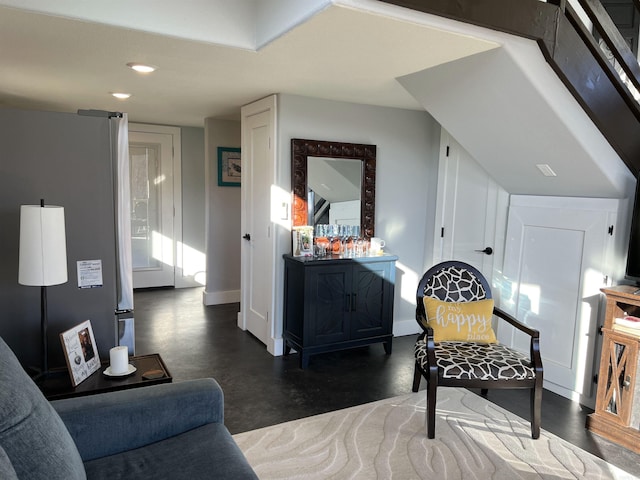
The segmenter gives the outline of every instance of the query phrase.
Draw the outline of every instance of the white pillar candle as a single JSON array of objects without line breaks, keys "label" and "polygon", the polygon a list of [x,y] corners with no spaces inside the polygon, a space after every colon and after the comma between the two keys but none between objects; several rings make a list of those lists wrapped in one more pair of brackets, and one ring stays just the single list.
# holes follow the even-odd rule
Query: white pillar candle
[{"label": "white pillar candle", "polygon": [[121,374],[128,372],[128,346],[117,346],[110,349],[110,365],[111,373],[116,375]]}]

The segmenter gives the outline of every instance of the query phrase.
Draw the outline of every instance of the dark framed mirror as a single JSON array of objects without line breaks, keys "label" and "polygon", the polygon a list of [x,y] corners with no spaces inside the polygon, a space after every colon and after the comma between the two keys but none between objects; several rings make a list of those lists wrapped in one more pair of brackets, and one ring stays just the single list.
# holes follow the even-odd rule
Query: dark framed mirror
[{"label": "dark framed mirror", "polygon": [[[292,214],[293,226],[312,225],[319,223],[329,223],[328,217],[322,217],[322,208],[328,208],[334,199],[334,208],[337,203],[350,207],[359,202],[359,222],[362,235],[368,238],[374,236],[375,204],[376,145],[372,145],[301,139],[292,139],[291,147],[292,163]],[[321,221],[315,221],[319,214]],[[310,178],[310,172],[314,177]]]}]

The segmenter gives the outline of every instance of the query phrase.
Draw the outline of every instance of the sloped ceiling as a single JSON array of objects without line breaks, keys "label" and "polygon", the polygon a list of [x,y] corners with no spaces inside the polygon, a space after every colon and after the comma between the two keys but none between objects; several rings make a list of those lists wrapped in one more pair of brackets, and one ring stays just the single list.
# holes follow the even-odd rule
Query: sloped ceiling
[{"label": "sloped ceiling", "polygon": [[[539,50],[526,42],[514,41],[509,47],[492,50],[441,65],[405,77],[399,80],[484,168],[501,185],[514,194],[609,197],[619,197],[627,191],[632,176],[611,147],[566,90],[541,57]],[[558,176],[546,178],[536,166],[540,164],[548,165]]]}]

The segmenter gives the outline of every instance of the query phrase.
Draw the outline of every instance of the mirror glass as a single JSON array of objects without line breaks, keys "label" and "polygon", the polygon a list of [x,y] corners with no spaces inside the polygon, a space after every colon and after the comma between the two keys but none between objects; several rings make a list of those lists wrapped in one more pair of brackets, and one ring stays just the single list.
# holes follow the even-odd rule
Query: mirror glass
[{"label": "mirror glass", "polygon": [[360,199],[362,184],[362,161],[355,159],[341,159],[322,157],[308,157],[307,162],[308,176],[307,180],[308,192],[308,224],[314,226],[321,224],[361,225],[361,217]]},{"label": "mirror glass", "polygon": [[293,199],[292,210],[293,226],[314,225],[354,225],[358,233],[367,238],[374,236],[376,147],[372,145],[299,139],[292,139],[292,181]]}]

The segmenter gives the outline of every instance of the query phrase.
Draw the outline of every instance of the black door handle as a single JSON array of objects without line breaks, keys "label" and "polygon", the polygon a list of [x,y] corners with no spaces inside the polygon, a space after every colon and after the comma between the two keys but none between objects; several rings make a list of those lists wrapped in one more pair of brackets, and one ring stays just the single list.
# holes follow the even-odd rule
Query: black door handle
[{"label": "black door handle", "polygon": [[485,253],[487,255],[491,255],[493,253],[493,249],[491,247],[487,247],[483,250],[474,250],[477,252],[481,253]]},{"label": "black door handle", "polygon": [[245,234],[242,238],[248,241],[252,240],[251,239],[251,235],[248,233],[246,234]]}]

